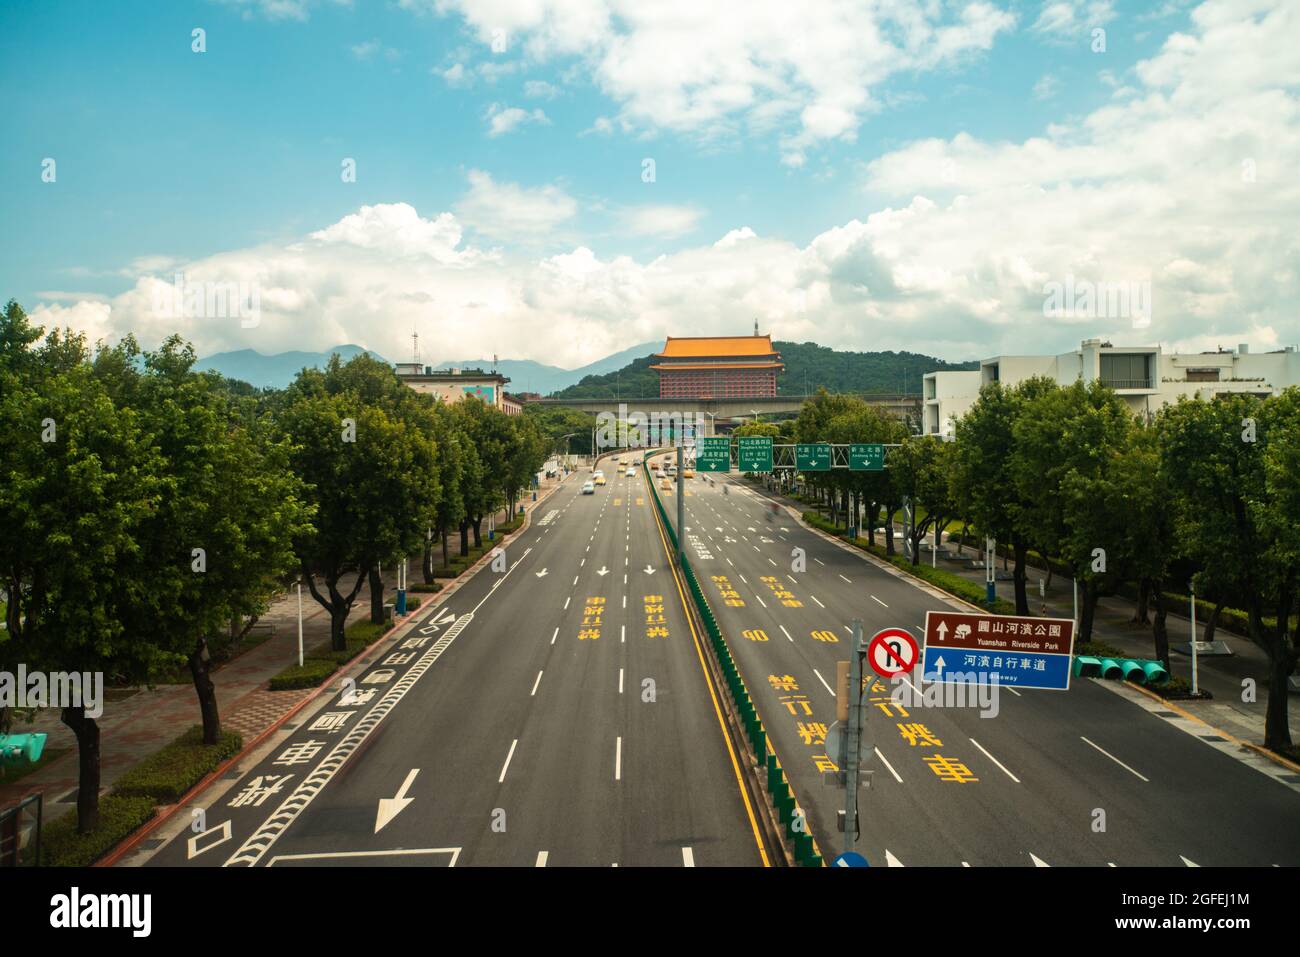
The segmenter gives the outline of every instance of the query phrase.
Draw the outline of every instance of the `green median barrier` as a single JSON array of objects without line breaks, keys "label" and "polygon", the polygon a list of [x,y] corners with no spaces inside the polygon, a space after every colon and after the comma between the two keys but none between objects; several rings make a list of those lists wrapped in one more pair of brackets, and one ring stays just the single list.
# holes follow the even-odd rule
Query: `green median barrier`
[{"label": "green median barrier", "polygon": [[1120,663],[1116,660],[1112,658],[1105,658],[1100,661],[1101,671],[1101,677],[1111,680],[1117,680],[1123,676],[1123,669]]},{"label": "green median barrier", "polygon": [[775,794],[777,782],[778,783],[781,770],[774,753],[769,752],[766,763],[767,767],[767,786],[769,793]]},{"label": "green median barrier", "polygon": [[1126,659],[1120,662],[1124,680],[1139,684],[1145,684],[1146,680],[1146,674],[1140,662],[1130,659]]},{"label": "green median barrier", "polygon": [[1093,677],[1100,676],[1102,668],[1100,659],[1092,656],[1075,656],[1073,663],[1073,673],[1074,677]]},{"label": "green median barrier", "polygon": [[1169,674],[1162,662],[1154,660],[1139,661],[1146,675],[1146,683],[1152,685],[1161,685],[1165,683],[1169,680]]}]

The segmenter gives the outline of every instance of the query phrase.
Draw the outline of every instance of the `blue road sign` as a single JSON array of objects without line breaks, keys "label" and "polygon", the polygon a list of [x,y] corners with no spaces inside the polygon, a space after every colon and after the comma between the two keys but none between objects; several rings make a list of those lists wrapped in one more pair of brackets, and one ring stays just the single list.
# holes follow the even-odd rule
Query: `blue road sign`
[{"label": "blue road sign", "polygon": [[837,867],[869,867],[869,863],[864,856],[856,852],[845,852],[834,859],[832,866]]},{"label": "blue road sign", "polygon": [[927,646],[922,657],[923,680],[931,682],[959,683],[989,685],[995,683],[1011,687],[1053,690],[1068,690],[1072,660],[1071,655],[1003,651],[985,652],[951,647]]}]

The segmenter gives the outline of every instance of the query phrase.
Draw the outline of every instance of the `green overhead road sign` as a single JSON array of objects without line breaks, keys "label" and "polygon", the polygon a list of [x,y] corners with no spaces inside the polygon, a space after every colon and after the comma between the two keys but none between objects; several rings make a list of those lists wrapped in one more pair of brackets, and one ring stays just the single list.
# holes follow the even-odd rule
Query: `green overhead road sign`
[{"label": "green overhead road sign", "polygon": [[701,437],[696,440],[696,469],[701,472],[730,472],[730,438],[726,436],[719,437]]},{"label": "green overhead road sign", "polygon": [[771,436],[742,436],[737,439],[737,451],[738,467],[741,472],[773,472],[773,442]]},{"label": "green overhead road sign", "polygon": [[796,447],[796,466],[799,471],[822,471],[831,469],[831,446],[827,443],[798,443]]},{"label": "green overhead road sign", "polygon": [[878,471],[884,469],[884,444],[851,444],[849,450],[849,469],[856,470]]}]

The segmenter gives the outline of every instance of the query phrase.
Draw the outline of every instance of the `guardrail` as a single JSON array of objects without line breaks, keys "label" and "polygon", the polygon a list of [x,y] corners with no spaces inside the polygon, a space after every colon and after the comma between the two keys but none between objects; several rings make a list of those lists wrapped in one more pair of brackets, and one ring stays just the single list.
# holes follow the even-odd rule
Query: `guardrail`
[{"label": "guardrail", "polygon": [[793,847],[796,862],[802,866],[821,867],[823,860],[785,773],[776,755],[769,747],[765,728],[729,648],[727,641],[689,561],[679,551],[677,533],[669,519],[649,468],[649,458],[661,450],[645,454],[642,466],[650,485],[655,506],[672,545],[674,557],[681,555],[679,565],[721,671],[726,681],[728,694],[745,729],[746,738],[757,766],[766,771],[766,792]]}]

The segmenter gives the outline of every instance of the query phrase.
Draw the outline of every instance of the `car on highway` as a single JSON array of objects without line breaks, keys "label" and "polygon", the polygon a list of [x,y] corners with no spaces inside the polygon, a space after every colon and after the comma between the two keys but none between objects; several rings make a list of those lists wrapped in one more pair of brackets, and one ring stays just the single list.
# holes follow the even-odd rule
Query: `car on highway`
[{"label": "car on highway", "polygon": [[588,480],[583,485],[581,489],[581,494],[594,494],[595,490],[595,486],[592,481]]},{"label": "car on highway", "polygon": [[636,472],[635,467],[629,466],[625,473],[626,477],[635,477]]},{"label": "car on highway", "polygon": [[695,477],[695,470],[689,467],[685,467],[682,472],[683,479],[690,479]]},{"label": "car on highway", "polygon": [[597,473],[594,480],[595,484],[599,486],[607,485],[607,480],[603,474]]}]

